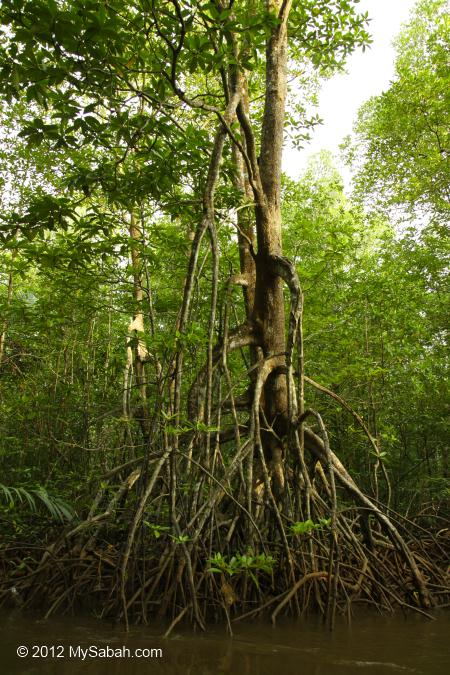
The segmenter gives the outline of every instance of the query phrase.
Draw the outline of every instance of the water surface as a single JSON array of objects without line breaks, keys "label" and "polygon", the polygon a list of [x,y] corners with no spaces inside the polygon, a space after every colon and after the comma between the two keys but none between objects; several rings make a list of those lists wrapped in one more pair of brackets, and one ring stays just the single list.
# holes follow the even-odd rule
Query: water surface
[{"label": "water surface", "polygon": [[[125,673],[129,675],[330,675],[397,675],[412,673],[424,675],[448,675],[450,671],[450,614],[441,614],[435,622],[418,616],[392,616],[364,615],[353,619],[351,626],[340,620],[332,634],[318,621],[280,621],[275,629],[266,622],[233,623],[234,636],[230,639],[224,626],[216,626],[202,634],[177,626],[168,640],[154,627],[133,627],[127,635],[122,628],[88,618],[72,617],[53,618],[47,621],[13,612],[0,613],[0,671],[6,674],[44,675],[114,675]],[[28,656],[20,659],[15,652],[19,646],[28,648]],[[115,656],[103,656],[108,648],[115,651]],[[89,647],[93,648],[83,661],[82,656]],[[150,649],[159,650],[150,655]]]}]

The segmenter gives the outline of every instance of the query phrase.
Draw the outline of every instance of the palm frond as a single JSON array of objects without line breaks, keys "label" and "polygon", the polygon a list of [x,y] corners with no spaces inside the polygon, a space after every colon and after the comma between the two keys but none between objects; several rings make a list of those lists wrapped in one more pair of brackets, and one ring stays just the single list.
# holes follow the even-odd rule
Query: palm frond
[{"label": "palm frond", "polygon": [[0,483],[0,497],[7,503],[10,508],[16,508],[17,501],[22,505],[25,501],[33,513],[38,512],[37,498],[50,514],[52,518],[61,522],[70,521],[74,518],[74,512],[71,506],[65,502],[62,498],[55,496],[49,494],[46,489],[41,486],[31,489],[27,489],[23,487],[6,486]]}]

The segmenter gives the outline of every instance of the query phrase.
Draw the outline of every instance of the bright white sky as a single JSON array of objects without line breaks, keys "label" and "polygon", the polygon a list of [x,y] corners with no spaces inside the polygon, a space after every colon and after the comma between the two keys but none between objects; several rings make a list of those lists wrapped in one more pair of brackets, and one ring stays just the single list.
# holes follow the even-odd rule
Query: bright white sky
[{"label": "bright white sky", "polygon": [[[309,157],[322,149],[326,149],[337,154],[339,145],[344,137],[351,132],[360,105],[371,96],[379,94],[387,88],[394,72],[395,52],[391,43],[401,29],[401,24],[407,21],[417,0],[361,0],[358,11],[368,11],[371,18],[369,28],[373,41],[372,45],[364,53],[360,49],[347,60],[347,74],[339,74],[324,83],[319,98],[319,106],[318,113],[325,123],[316,129],[312,141],[301,151],[286,148],[284,155],[283,169],[294,178],[298,177],[306,165]],[[340,165],[346,183],[350,183],[350,173]]]}]

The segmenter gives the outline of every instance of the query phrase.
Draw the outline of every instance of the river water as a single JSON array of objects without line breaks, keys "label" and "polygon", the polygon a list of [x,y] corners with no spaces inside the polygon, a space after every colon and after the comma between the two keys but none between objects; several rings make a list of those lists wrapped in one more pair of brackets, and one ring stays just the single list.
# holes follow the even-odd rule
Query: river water
[{"label": "river water", "polygon": [[[264,622],[234,623],[234,635],[231,639],[223,626],[216,626],[204,633],[195,633],[177,626],[168,639],[163,639],[160,631],[150,627],[132,628],[129,633],[107,623],[79,617],[53,618],[47,621],[13,612],[0,613],[0,674],[90,675],[221,675],[389,675],[413,673],[427,675],[448,675],[450,671],[450,614],[440,614],[435,622],[419,616],[392,616],[364,615],[353,619],[351,626],[340,620],[332,634],[317,620],[297,622],[281,620],[275,628]],[[27,655],[19,658],[17,651],[20,646]]]}]

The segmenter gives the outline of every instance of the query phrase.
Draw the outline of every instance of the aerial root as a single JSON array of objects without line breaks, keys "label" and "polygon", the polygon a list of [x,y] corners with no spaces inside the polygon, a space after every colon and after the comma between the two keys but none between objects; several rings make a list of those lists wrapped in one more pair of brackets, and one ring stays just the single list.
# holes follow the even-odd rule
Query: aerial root
[{"label": "aerial root", "polygon": [[[357,485],[330,447],[326,430],[319,413],[305,410],[303,420],[312,415],[319,426],[321,437],[304,427],[305,448],[316,460],[318,471],[310,478],[304,462],[299,473],[286,458],[283,464],[285,491],[281,501],[273,494],[271,477],[260,445],[260,397],[272,367],[270,358],[261,363],[256,372],[251,417],[228,464],[217,460],[209,467],[192,451],[187,473],[181,474],[179,467],[186,468],[186,451],[166,444],[145,459],[135,459],[105,474],[86,518],[77,525],[45,535],[38,542],[7,545],[0,553],[0,602],[19,602],[23,607],[44,606],[48,616],[57,611],[72,611],[87,601],[102,617],[145,623],[155,617],[168,620],[168,635],[181,620],[188,620],[204,628],[208,620],[224,618],[231,632],[231,622],[271,610],[272,622],[282,613],[298,616],[307,611],[319,611],[332,628],[335,614],[349,614],[354,606],[363,603],[383,611],[414,610],[429,616],[428,609],[450,603],[448,577],[443,565],[444,553],[448,548],[448,531],[439,525],[435,534],[368,497]],[[249,491],[246,481],[253,458],[257,458],[262,469],[261,492]],[[372,517],[373,538],[369,546],[361,526],[361,511]]]}]

